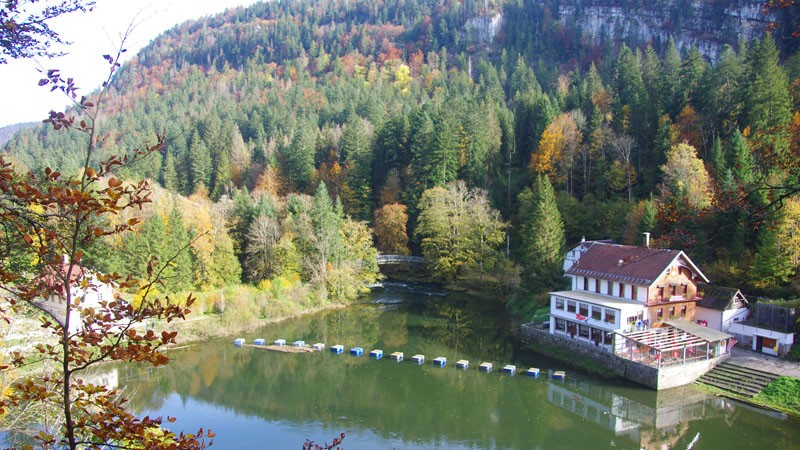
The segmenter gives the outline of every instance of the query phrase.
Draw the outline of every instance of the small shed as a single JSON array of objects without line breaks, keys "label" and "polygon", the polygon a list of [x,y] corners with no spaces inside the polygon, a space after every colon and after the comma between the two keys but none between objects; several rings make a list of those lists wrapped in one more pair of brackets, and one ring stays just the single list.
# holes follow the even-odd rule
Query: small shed
[{"label": "small shed", "polygon": [[762,300],[756,302],[746,321],[733,323],[729,330],[744,347],[748,347],[755,351],[775,356],[782,356],[789,352],[794,342],[795,328],[800,314],[800,307],[795,306],[799,302],[781,302]]},{"label": "small shed", "polygon": [[702,298],[696,303],[695,318],[697,323],[707,327],[727,333],[731,325],[736,322],[742,322],[747,318],[749,302],[742,292],[735,288],[705,284],[698,285],[698,295]]}]

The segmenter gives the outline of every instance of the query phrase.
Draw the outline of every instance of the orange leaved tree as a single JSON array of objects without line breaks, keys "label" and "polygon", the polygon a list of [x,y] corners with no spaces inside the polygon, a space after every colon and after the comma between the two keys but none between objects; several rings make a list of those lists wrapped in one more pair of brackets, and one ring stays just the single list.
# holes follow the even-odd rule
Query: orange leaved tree
[{"label": "orange leaved tree", "polygon": [[[57,70],[49,71],[40,84],[68,95],[75,105],[74,115],[52,112],[46,122],[58,131],[84,133],[86,142],[82,171],[69,175],[49,167],[38,173],[19,174],[5,155],[0,154],[0,228],[4,235],[0,253],[0,294],[3,319],[10,322],[24,309],[36,308],[40,313],[42,327],[52,332],[52,338],[36,346],[32,356],[27,352],[15,352],[0,360],[7,364],[2,371],[24,368],[29,375],[20,378],[0,397],[0,416],[17,414],[33,405],[41,405],[46,415],[38,417],[26,446],[40,448],[144,448],[194,449],[209,446],[213,433],[201,430],[194,434],[176,434],[162,427],[162,418],[137,417],[127,410],[127,401],[116,388],[93,384],[85,371],[104,362],[139,362],[159,366],[169,361],[161,351],[163,346],[175,342],[176,332],[157,333],[140,325],[157,318],[168,321],[184,318],[193,302],[192,296],[180,302],[151,298],[165,262],[151,264],[146,274],[127,276],[97,273],[83,267],[84,253],[103,237],[128,231],[139,222],[135,219],[120,224],[107,219],[129,208],[140,208],[149,201],[148,181],[124,182],[115,176],[115,171],[163,148],[163,135],[127,154],[110,156],[101,161],[96,153],[103,138],[96,128],[98,114],[112,76],[119,67],[121,51],[115,56],[104,56],[110,65],[109,77],[92,100],[79,98],[72,79],[64,79]],[[124,301],[114,292],[141,286],[136,306]]]}]

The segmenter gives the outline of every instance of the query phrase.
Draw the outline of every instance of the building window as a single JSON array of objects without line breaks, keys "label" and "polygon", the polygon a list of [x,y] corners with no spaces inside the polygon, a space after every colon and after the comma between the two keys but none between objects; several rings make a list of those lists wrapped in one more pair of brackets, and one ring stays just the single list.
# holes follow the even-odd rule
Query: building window
[{"label": "building window", "polygon": [[581,303],[579,305],[579,314],[583,316],[588,317],[589,315],[589,308],[587,304]]},{"label": "building window", "polygon": [[663,308],[658,308],[657,311],[657,318],[659,321],[663,319]]},{"label": "building window", "polygon": [[566,320],[560,318],[556,318],[555,325],[555,327],[556,331],[565,332],[566,330]]},{"label": "building window", "polygon": [[604,344],[607,345],[613,345],[614,337],[614,333],[612,332],[606,332],[604,336]]},{"label": "building window", "polygon": [[576,311],[576,302],[572,300],[568,300],[567,303],[567,312],[570,312],[575,313]]},{"label": "building window", "polygon": [[600,329],[596,328],[592,328],[591,331],[591,339],[595,344],[596,345],[600,345],[603,341],[603,336],[605,333]]},{"label": "building window", "polygon": [[599,294],[601,292],[600,289],[601,284],[599,279],[595,279],[594,281],[595,285],[595,292]]},{"label": "building window", "polygon": [[682,284],[681,287],[681,293],[684,297],[686,296],[688,292],[688,288],[687,284]]},{"label": "building window", "polygon": [[588,281],[589,281],[587,277],[583,277],[583,290],[588,291]]},{"label": "building window", "polygon": [[676,285],[671,285],[670,288],[670,296],[673,297],[676,295],[676,289],[677,289]]},{"label": "building window", "polygon": [[614,283],[610,281],[607,281],[607,289],[606,294],[608,295],[612,295],[613,285]]},{"label": "building window", "polygon": [[619,283],[619,297],[624,298],[625,298],[625,284],[621,283]]},{"label": "building window", "polygon": [[605,316],[604,321],[611,324],[615,324],[616,322],[616,315],[614,310],[609,309],[605,309]]},{"label": "building window", "polygon": [[657,298],[659,301],[663,300],[664,296],[664,287],[658,287]]},{"label": "building window", "polygon": [[637,300],[637,293],[638,289],[637,287],[632,285],[631,288],[631,299],[633,300]]},{"label": "building window", "polygon": [[555,300],[555,308],[559,310],[564,310],[564,299],[559,297],[556,297]]},{"label": "building window", "polygon": [[686,315],[687,310],[687,306],[686,305],[682,305],[680,313],[681,317],[685,317]]},{"label": "building window", "polygon": [[674,318],[675,316],[675,307],[673,306],[672,305],[669,309],[669,315],[670,319]]},{"label": "building window", "polygon": [[589,334],[590,328],[588,325],[584,325],[580,324],[582,325],[578,325],[578,331],[579,337],[587,339],[589,338]]},{"label": "building window", "polygon": [[602,308],[598,306],[592,306],[591,309],[591,315],[592,319],[599,320],[601,320],[602,316]]}]

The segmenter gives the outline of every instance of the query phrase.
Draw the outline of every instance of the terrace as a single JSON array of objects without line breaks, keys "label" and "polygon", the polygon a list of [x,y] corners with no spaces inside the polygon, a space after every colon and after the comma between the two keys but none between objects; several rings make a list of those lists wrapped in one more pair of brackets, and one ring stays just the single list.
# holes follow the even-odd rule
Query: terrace
[{"label": "terrace", "polygon": [[657,368],[680,365],[713,359],[729,352],[729,340],[733,337],[727,334],[688,322],[675,320],[665,322],[663,326],[629,333],[617,332],[614,348],[614,354],[622,358],[645,365]]}]

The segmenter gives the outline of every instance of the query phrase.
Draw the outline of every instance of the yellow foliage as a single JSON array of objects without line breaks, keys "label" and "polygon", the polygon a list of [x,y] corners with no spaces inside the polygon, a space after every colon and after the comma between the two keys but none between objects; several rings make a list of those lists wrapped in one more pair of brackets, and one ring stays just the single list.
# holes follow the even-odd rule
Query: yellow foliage
[{"label": "yellow foliage", "polygon": [[135,309],[140,307],[146,297],[152,299],[158,297],[159,295],[158,289],[153,285],[149,285],[143,284],[138,289],[132,300],[132,305]]},{"label": "yellow foliage", "polygon": [[554,165],[556,161],[560,159],[562,150],[565,144],[565,140],[563,132],[559,124],[553,121],[543,132],[538,148],[531,158],[529,167],[532,173],[537,174],[551,174],[554,170]]},{"label": "yellow foliage", "polygon": [[397,68],[394,73],[394,77],[393,86],[399,90],[404,93],[408,91],[408,87],[411,80],[410,72],[410,68],[405,64],[400,64]]}]

